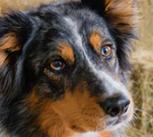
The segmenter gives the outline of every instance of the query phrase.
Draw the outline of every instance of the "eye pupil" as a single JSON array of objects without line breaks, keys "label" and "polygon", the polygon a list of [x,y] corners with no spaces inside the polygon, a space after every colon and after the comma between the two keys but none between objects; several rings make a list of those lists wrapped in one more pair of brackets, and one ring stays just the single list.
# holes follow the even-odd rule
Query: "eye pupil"
[{"label": "eye pupil", "polygon": [[107,45],[107,46],[102,47],[102,55],[105,57],[107,57],[111,55],[112,53],[112,48],[111,47]]},{"label": "eye pupil", "polygon": [[105,47],[104,49],[103,47],[103,54],[107,54],[108,50],[109,49]]}]

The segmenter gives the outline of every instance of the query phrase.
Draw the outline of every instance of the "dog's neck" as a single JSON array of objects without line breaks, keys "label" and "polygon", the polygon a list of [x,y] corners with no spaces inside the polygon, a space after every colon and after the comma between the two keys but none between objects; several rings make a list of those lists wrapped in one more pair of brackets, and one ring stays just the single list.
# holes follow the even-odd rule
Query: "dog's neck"
[{"label": "dog's neck", "polygon": [[[74,133],[69,136],[70,137],[112,137],[112,132],[102,131],[104,132],[93,132],[79,133]],[[1,125],[0,127],[0,137],[15,137],[17,136],[13,136],[8,133],[7,132]],[[114,133],[113,136],[114,137],[121,137],[119,134],[115,135]],[[64,137],[66,137],[65,135]]]},{"label": "dog's neck", "polygon": [[[72,136],[73,137],[112,137],[110,136],[105,135],[107,136],[104,135],[101,135],[95,132],[89,132],[85,133],[77,133]],[[4,130],[0,132],[0,137],[10,137],[9,133],[8,135]],[[2,130],[1,128],[0,130]],[[13,137],[15,137],[14,135]],[[11,137],[12,137],[12,136],[11,135]]]},{"label": "dog's neck", "polygon": [[[72,136],[73,137],[99,137],[101,136],[96,133],[92,132],[87,132],[89,133],[79,134],[79,133]],[[9,135],[3,132],[4,133],[0,133],[0,137],[11,137]]]}]

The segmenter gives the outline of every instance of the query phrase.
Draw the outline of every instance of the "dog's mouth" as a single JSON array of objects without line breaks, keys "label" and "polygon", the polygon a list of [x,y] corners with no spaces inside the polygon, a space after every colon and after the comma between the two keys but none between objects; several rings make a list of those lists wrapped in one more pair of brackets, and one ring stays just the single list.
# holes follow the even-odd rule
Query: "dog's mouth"
[{"label": "dog's mouth", "polygon": [[[131,119],[128,114],[125,114],[120,116],[114,117],[107,116],[106,115],[105,120],[103,120],[105,119],[101,120],[106,122],[98,122],[100,123],[96,126],[98,127],[93,128],[93,130],[90,130],[95,132],[108,131],[113,131],[125,126],[126,127],[131,120]],[[88,130],[80,125],[78,126],[73,126],[72,128],[74,131],[83,133],[88,131]]]},{"label": "dog's mouth", "polygon": [[106,119],[106,125],[104,130],[110,130],[108,131],[112,130],[115,130],[123,127],[123,128],[128,126],[130,122],[131,122],[133,118],[134,110],[133,105],[130,105],[130,106],[127,112],[121,115],[119,115],[115,117],[108,116]]},{"label": "dog's mouth", "polygon": [[130,121],[131,121],[131,117],[127,114],[126,114],[119,116],[115,117],[111,117],[107,118],[106,123],[106,125],[104,130],[115,130],[121,127],[126,126],[127,126]]},{"label": "dog's mouth", "polygon": [[73,129],[72,127],[71,129],[77,132],[81,132],[82,133],[90,131],[96,132],[109,131],[114,131],[119,129],[123,129],[127,127],[130,123],[133,117],[133,107],[131,106],[126,113],[115,116],[106,115],[102,117],[98,117],[94,119],[96,120],[94,121],[92,116],[87,116],[83,118],[84,124],[82,125],[83,124],[78,124],[78,121],[77,124],[73,125]]},{"label": "dog's mouth", "polygon": [[98,132],[105,131],[112,131],[116,130],[120,128],[127,127],[132,119],[133,115],[130,115],[126,113],[127,114],[125,114],[118,116],[114,117],[108,116],[105,117],[105,121],[104,119],[102,119],[106,122],[102,123],[101,121],[99,127],[98,125],[95,131],[97,132],[98,130]]}]

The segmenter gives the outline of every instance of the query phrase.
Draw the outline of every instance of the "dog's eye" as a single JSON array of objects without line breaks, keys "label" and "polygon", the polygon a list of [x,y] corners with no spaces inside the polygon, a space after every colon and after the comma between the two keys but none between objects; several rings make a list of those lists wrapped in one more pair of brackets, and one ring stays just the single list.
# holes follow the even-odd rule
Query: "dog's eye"
[{"label": "dog's eye", "polygon": [[55,60],[51,62],[50,67],[53,71],[60,71],[64,69],[65,67],[65,62],[62,60]]},{"label": "dog's eye", "polygon": [[110,44],[106,44],[102,47],[101,52],[102,56],[104,56],[106,58],[110,58],[112,54],[112,45]]}]

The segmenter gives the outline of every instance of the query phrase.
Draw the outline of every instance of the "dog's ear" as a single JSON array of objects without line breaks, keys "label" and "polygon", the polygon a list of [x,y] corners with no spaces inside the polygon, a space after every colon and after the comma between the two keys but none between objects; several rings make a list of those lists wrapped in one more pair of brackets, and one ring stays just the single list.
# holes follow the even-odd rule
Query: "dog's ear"
[{"label": "dog's ear", "polygon": [[6,63],[9,59],[9,56],[13,57],[10,55],[16,54],[14,57],[22,51],[24,45],[28,39],[31,33],[32,27],[32,23],[30,19],[26,14],[19,12],[15,13],[16,12],[0,17],[0,66],[1,66]]},{"label": "dog's ear", "polygon": [[136,18],[134,16],[136,12],[136,4],[135,0],[82,0],[82,3],[91,9],[94,10],[100,15],[104,18],[109,26],[110,29],[112,29],[112,31],[116,31],[116,33],[118,33],[121,38],[126,37],[134,34],[130,31],[133,30],[135,23],[134,19]]},{"label": "dog's ear", "polygon": [[102,17],[106,22],[109,30],[112,36],[116,42],[117,46],[118,46],[117,51],[118,56],[120,65],[122,69],[127,70],[125,69],[129,69],[129,62],[127,56],[127,55],[129,48],[129,43],[131,39],[135,39],[136,37],[135,29],[136,27],[136,19],[137,19],[135,15],[136,15],[136,0],[82,0],[83,5],[93,10]]},{"label": "dog's ear", "polygon": [[17,77],[21,77],[21,76],[20,72],[17,76],[18,69],[19,71],[18,66],[20,67],[20,65],[18,65],[18,62],[20,58],[24,53],[25,50],[24,49],[27,44],[33,33],[34,19],[25,13],[19,12],[11,12],[11,14],[3,15],[5,16],[0,17],[0,95],[3,91],[8,98],[12,98],[13,99],[17,92],[16,91],[16,90],[20,90],[20,86],[22,85],[23,80],[21,80]]}]

